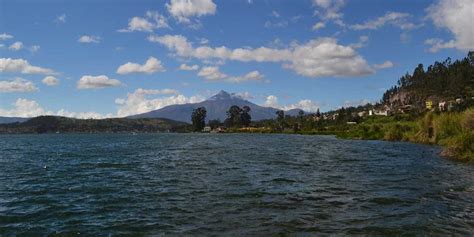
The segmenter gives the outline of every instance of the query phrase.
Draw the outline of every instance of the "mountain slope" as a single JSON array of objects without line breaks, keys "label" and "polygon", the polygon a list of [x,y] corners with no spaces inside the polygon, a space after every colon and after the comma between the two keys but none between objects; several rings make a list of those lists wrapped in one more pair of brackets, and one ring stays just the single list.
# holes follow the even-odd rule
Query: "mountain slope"
[{"label": "mountain slope", "polygon": [[23,122],[27,121],[30,118],[14,117],[1,117],[0,115],[0,124],[6,124],[20,122],[20,123]]},{"label": "mountain slope", "polygon": [[[219,119],[223,122],[226,118],[226,112],[230,106],[235,105],[240,107],[249,106],[251,109],[250,115],[254,121],[265,119],[272,119],[276,117],[276,111],[279,109],[268,107],[263,107],[243,99],[241,97],[228,93],[224,91],[220,91],[219,93],[204,101],[199,103],[190,104],[172,105],[156,110],[141,114],[131,116],[127,117],[135,119],[140,118],[164,118],[186,122],[191,122],[191,114],[193,110],[199,107],[205,107],[207,111],[207,115],[206,120]],[[295,110],[291,110],[290,113],[293,114]]]}]

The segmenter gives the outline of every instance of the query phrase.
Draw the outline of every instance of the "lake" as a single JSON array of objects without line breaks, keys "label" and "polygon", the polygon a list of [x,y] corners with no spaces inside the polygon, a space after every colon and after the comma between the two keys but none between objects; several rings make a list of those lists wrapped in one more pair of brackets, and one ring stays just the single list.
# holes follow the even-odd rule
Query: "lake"
[{"label": "lake", "polygon": [[474,166],[447,160],[438,156],[439,147],[397,142],[340,140],[330,136],[236,134],[51,134],[47,135],[0,135],[0,236],[21,235],[91,235],[95,236],[134,235],[293,235],[335,234],[340,235],[474,235]]}]

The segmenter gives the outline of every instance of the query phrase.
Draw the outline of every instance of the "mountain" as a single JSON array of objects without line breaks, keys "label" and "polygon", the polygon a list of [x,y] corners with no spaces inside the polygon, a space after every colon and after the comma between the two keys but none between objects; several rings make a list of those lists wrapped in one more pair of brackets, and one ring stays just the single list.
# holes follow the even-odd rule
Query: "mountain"
[{"label": "mountain", "polygon": [[6,124],[20,122],[20,123],[23,122],[27,121],[30,118],[14,117],[1,117],[0,115],[0,124]]},{"label": "mountain", "polygon": [[[237,95],[227,93],[229,92],[221,91],[219,93],[202,102],[176,105],[172,105],[156,110],[141,114],[131,116],[127,117],[135,119],[140,118],[164,118],[191,123],[191,114],[193,110],[199,107],[205,107],[207,111],[206,120],[219,119],[223,122],[226,118],[226,112],[230,106],[235,105],[240,107],[249,106],[251,110],[250,113],[254,121],[266,119],[272,119],[276,117],[276,111],[279,109],[268,107],[263,107],[248,101]],[[299,109],[295,109],[288,111],[287,115],[294,115],[298,113]]]},{"label": "mountain", "polygon": [[121,118],[99,119],[79,119],[55,116],[41,116],[32,118],[25,122],[20,123],[0,124],[0,133],[54,133],[58,132],[63,133],[103,133],[126,132],[183,132],[187,131],[188,124],[167,119],[156,118],[150,119],[132,119]]}]

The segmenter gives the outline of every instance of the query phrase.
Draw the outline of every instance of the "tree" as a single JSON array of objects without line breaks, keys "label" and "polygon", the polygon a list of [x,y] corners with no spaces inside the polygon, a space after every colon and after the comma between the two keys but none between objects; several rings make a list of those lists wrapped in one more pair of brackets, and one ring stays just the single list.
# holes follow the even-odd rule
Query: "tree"
[{"label": "tree", "polygon": [[316,112],[316,117],[319,117],[317,118],[321,117],[321,114],[319,108],[318,108]]},{"label": "tree", "polygon": [[200,107],[193,110],[191,118],[192,122],[193,128],[195,132],[202,131],[205,126],[205,120],[207,112],[205,108],[204,107]]},{"label": "tree", "polygon": [[243,106],[242,111],[240,117],[241,122],[242,126],[247,127],[249,126],[251,122],[251,118],[250,114],[249,114],[251,110],[249,106]]},{"label": "tree", "polygon": [[285,115],[283,110],[280,110],[276,111],[278,126],[279,126],[279,130],[282,131],[284,127],[284,121]]},{"label": "tree", "polygon": [[239,106],[233,105],[232,105],[226,113],[227,113],[227,118],[225,121],[225,125],[228,127],[235,127],[240,126],[241,122],[241,118],[240,115],[242,111],[242,110]]}]

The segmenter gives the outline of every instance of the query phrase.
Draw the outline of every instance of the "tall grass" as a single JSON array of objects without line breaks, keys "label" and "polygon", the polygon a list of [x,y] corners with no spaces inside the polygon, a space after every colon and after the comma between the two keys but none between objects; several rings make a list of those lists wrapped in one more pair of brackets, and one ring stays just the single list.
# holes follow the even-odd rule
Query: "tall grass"
[{"label": "tall grass", "polygon": [[382,120],[377,120],[371,119],[358,125],[353,127],[339,136],[343,138],[370,139],[380,139],[392,141],[407,141],[419,143],[436,144],[443,146],[444,150],[441,155],[455,159],[466,161],[474,162],[474,108],[471,108],[461,113],[444,113],[438,114],[430,112],[419,118],[414,121],[396,121],[395,119],[385,118]]}]

